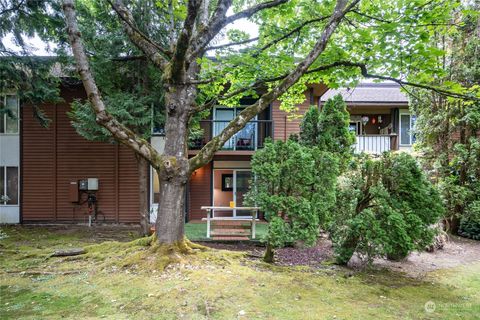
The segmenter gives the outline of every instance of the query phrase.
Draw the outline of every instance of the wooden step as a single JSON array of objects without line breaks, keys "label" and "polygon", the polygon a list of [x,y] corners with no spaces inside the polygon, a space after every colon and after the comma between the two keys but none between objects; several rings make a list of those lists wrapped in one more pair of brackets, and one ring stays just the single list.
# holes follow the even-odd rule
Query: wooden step
[{"label": "wooden step", "polygon": [[251,229],[251,226],[249,225],[220,225],[212,224],[211,227],[213,229],[233,229],[240,230]]},{"label": "wooden step", "polygon": [[211,235],[214,236],[219,235],[217,236],[227,235],[238,236],[236,235],[245,236],[249,236],[250,234],[250,230],[242,229],[227,229],[224,228],[220,229],[214,229],[211,231]]},{"label": "wooden step", "polygon": [[234,236],[229,237],[225,236],[216,236],[211,238],[213,239],[211,240],[229,241],[248,241],[249,239],[248,237]]},{"label": "wooden step", "polygon": [[220,220],[221,221],[217,220],[215,221],[211,221],[212,226],[233,226],[246,227],[250,227],[251,223],[247,221],[243,221],[227,220],[224,221]]}]

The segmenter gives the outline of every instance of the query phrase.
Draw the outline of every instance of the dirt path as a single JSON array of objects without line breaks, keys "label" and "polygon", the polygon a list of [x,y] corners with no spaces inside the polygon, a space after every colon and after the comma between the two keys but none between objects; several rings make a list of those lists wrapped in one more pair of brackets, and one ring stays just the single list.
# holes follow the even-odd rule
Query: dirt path
[{"label": "dirt path", "polygon": [[412,276],[420,277],[431,271],[450,268],[476,262],[480,262],[480,241],[472,240],[454,236],[451,236],[449,242],[445,244],[444,248],[431,253],[427,252],[415,252],[409,255],[405,260],[398,262],[394,262],[382,259],[377,259],[374,263],[375,266],[386,267],[392,270],[400,271]]}]

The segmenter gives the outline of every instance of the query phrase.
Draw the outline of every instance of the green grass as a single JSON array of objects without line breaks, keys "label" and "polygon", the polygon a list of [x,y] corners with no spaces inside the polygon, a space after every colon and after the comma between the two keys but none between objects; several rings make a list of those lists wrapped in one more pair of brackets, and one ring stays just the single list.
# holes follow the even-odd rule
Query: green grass
[{"label": "green grass", "polygon": [[[206,237],[207,226],[206,223],[188,223],[186,224],[185,225],[185,233],[188,239],[190,239],[194,241],[201,241],[208,240]],[[256,224],[256,239],[258,240],[262,239],[265,234],[266,234],[268,225],[264,223],[260,223],[262,224]]]},{"label": "green grass", "polygon": [[[0,319],[83,319],[87,318],[128,319],[477,319],[480,312],[480,262],[430,273],[425,279],[413,279],[400,274],[387,271],[368,271],[356,273],[340,268],[311,269],[304,267],[286,267],[272,266],[238,253],[214,250],[184,256],[179,264],[172,265],[164,271],[154,269],[149,261],[155,256],[144,247],[134,247],[127,243],[107,242],[91,246],[96,241],[90,232],[77,231],[58,234],[42,228],[9,227],[4,230],[8,237],[0,240]],[[87,247],[88,255],[68,258],[47,258],[54,247]],[[431,300],[436,307],[434,312],[426,313],[424,305]],[[46,273],[38,276],[35,271]]]}]

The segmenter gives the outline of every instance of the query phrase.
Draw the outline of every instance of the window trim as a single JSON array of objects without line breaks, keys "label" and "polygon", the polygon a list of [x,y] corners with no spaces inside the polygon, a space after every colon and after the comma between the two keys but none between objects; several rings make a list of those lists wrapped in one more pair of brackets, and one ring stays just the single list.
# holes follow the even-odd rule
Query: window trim
[{"label": "window trim", "polygon": [[11,168],[12,167],[17,168],[17,204],[8,204],[2,201],[0,201],[0,206],[7,207],[18,207],[20,204],[20,167],[18,166],[6,165],[2,165],[1,164],[0,169],[4,171],[4,194],[0,195],[0,196],[7,195],[7,167]]},{"label": "window trim", "polygon": [[[399,146],[403,146],[408,147],[412,146],[414,142],[413,141],[413,135],[412,131],[414,126],[412,124],[412,118],[413,116],[411,112],[409,111],[404,111],[400,110],[398,119],[399,123],[398,130],[399,128],[398,142],[399,140]],[[409,139],[409,143],[407,144],[402,143],[402,138],[401,140],[402,134],[402,127],[401,123],[402,115],[408,115],[409,117],[409,134],[408,132]]]},{"label": "window trim", "polygon": [[18,95],[14,92],[4,92],[0,93],[0,98],[3,99],[3,104],[6,108],[6,100],[7,96],[14,96],[16,97],[17,105],[17,132],[6,132],[7,126],[7,115],[5,114],[2,115],[3,129],[4,127],[5,132],[0,132],[1,137],[2,136],[12,136],[19,135],[20,133],[20,103]]}]

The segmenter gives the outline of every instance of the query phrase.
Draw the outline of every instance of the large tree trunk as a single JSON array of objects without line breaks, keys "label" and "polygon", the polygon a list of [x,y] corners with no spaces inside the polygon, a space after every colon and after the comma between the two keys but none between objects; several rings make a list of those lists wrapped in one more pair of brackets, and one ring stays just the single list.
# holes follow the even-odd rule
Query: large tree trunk
[{"label": "large tree trunk", "polygon": [[161,184],[161,197],[157,215],[156,226],[156,231],[157,241],[161,244],[165,244],[169,245],[178,243],[184,240],[184,202],[185,200],[184,195],[186,184],[180,181],[163,181]]},{"label": "large tree trunk", "polygon": [[148,182],[149,162],[140,156],[136,156],[137,160],[138,171],[139,185],[139,200],[140,222],[141,228],[140,232],[142,236],[149,236],[150,210],[148,200]]},{"label": "large tree trunk", "polygon": [[165,128],[165,146],[164,155],[170,159],[169,164],[164,170],[157,171],[160,181],[160,200],[156,223],[156,236],[159,244],[172,245],[184,241],[184,222],[185,194],[186,186],[189,176],[188,152],[187,148],[188,132],[188,124],[190,115],[196,94],[196,89],[191,86],[179,85],[172,85],[167,88],[165,97],[167,118]]}]

